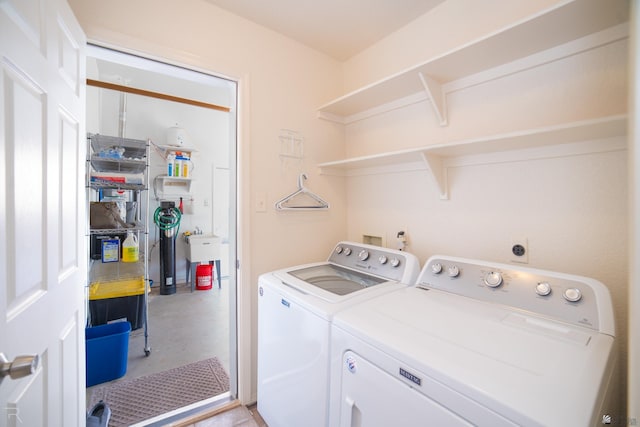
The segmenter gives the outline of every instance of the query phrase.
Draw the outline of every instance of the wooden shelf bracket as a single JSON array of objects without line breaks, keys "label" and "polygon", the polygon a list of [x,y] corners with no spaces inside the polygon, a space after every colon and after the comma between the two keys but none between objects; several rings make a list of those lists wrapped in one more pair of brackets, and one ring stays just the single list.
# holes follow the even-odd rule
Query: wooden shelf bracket
[{"label": "wooden shelf bracket", "polygon": [[431,77],[420,72],[417,73],[432,105],[440,126],[448,126],[446,104],[446,98],[441,84]]},{"label": "wooden shelf bracket", "polygon": [[424,151],[421,154],[424,161],[433,178],[439,192],[441,200],[449,200],[448,191],[448,178],[447,169],[444,164],[442,156]]}]

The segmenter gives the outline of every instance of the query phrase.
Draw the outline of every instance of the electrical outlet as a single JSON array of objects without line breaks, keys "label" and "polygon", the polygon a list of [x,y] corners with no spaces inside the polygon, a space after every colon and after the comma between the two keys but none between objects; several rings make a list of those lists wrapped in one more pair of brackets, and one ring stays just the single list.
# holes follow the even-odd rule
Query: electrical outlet
[{"label": "electrical outlet", "polygon": [[397,244],[397,249],[401,250],[405,250],[408,245],[408,236],[407,231],[405,226],[398,231],[396,232],[396,236],[395,236]]},{"label": "electrical outlet", "polygon": [[404,236],[408,241],[408,228],[405,224],[405,226],[402,226],[401,231],[404,231]]},{"label": "electrical outlet", "polygon": [[510,260],[514,262],[527,264],[529,261],[529,253],[528,238],[524,237],[511,238],[511,244],[509,248],[511,256],[510,255]]}]

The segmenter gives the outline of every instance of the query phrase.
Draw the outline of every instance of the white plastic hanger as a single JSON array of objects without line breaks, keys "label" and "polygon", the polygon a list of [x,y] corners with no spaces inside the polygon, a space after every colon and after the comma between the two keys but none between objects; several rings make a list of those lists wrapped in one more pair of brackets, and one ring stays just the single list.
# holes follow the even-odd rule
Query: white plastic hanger
[{"label": "white plastic hanger", "polygon": [[[276,210],[325,210],[330,208],[329,203],[305,187],[303,183],[309,177],[303,172],[298,179],[298,190],[283,198],[275,203]],[[299,204],[295,204],[294,199],[301,199]]]}]

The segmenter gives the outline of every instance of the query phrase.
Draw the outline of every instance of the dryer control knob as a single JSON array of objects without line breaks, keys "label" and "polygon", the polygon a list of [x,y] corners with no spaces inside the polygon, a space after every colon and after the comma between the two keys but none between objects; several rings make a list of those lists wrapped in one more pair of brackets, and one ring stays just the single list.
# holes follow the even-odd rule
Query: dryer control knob
[{"label": "dryer control knob", "polygon": [[572,302],[578,302],[582,297],[581,291],[579,289],[575,288],[569,288],[564,291],[563,295],[566,300]]},{"label": "dryer control knob", "polygon": [[551,285],[547,282],[542,282],[538,283],[535,289],[536,293],[541,296],[546,296],[550,294],[551,292]]},{"label": "dryer control knob", "polygon": [[388,260],[387,256],[383,255],[381,255],[378,259],[379,263],[382,265],[386,264],[388,261]]},{"label": "dryer control knob", "polygon": [[501,273],[499,272],[490,272],[485,275],[484,279],[484,283],[488,286],[494,288],[498,287],[503,283],[503,279]]},{"label": "dryer control knob", "polygon": [[341,254],[343,252],[343,248],[341,246],[337,246],[335,250],[335,251],[337,254]]},{"label": "dryer control knob", "polygon": [[455,265],[448,267],[448,276],[454,278],[459,276],[460,272],[459,268]]},{"label": "dryer control knob", "polygon": [[344,249],[344,254],[347,256],[351,255],[352,251],[351,248],[348,247]]},{"label": "dryer control knob", "polygon": [[398,258],[392,258],[390,262],[391,266],[395,268],[399,267],[401,262]]},{"label": "dryer control knob", "polygon": [[441,264],[439,263],[435,263],[431,265],[431,272],[434,274],[439,274],[441,273],[443,269]]},{"label": "dryer control knob", "polygon": [[369,257],[369,252],[366,250],[364,249],[359,252],[358,257],[361,261],[364,261],[368,259]]}]

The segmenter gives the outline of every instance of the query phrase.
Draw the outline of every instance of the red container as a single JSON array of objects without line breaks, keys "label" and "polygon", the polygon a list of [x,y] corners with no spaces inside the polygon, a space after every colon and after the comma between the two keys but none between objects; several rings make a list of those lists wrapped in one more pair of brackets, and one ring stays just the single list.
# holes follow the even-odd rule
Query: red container
[{"label": "red container", "polygon": [[199,264],[196,269],[196,290],[207,290],[212,288],[213,279],[212,274],[212,265],[208,264]]}]

